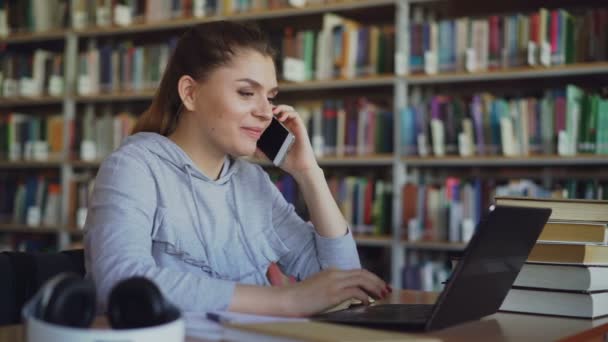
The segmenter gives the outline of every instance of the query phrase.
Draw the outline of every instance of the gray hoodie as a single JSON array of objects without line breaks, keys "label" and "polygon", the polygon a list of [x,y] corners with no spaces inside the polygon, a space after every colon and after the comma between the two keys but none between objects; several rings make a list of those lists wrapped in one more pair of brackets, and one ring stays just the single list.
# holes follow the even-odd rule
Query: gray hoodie
[{"label": "gray hoodie", "polygon": [[99,302],[104,311],[110,289],[121,279],[135,275],[143,275],[153,280],[169,300],[185,311],[225,310],[230,303],[236,283],[270,285],[265,274],[270,262],[277,262],[284,273],[303,279],[323,269],[334,267],[341,269],[361,268],[354,240],[350,232],[340,238],[325,238],[317,234],[311,223],[302,220],[278,190],[261,167],[240,159],[227,158],[219,179],[212,180],[200,171],[185,152],[167,137],[153,133],[138,133],[126,139],[121,147],[105,159],[98,172],[90,202],[85,227],[85,257],[87,276],[92,278],[97,288]]}]

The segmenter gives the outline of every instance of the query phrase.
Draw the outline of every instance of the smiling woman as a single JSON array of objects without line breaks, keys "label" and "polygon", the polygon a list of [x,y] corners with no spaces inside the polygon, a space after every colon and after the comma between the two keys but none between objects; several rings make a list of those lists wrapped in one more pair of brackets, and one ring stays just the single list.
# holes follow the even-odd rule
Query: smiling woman
[{"label": "smiling woman", "polygon": [[[154,281],[165,295],[181,309],[189,311],[229,310],[262,314],[301,316],[317,313],[351,298],[367,302],[369,296],[382,299],[390,290],[386,283],[361,267],[353,237],[328,188],[323,172],[316,162],[304,123],[291,106],[271,103],[278,91],[272,48],[259,28],[243,24],[219,21],[195,26],[182,36],[176,47],[151,106],[140,118],[133,134],[103,162],[97,176],[86,222],[85,249],[87,273],[97,285],[99,302],[105,306],[109,289],[121,279],[136,275],[146,276]],[[242,156],[262,155],[255,145],[274,115],[295,135],[295,142],[280,167],[292,175],[301,189],[311,217],[311,222],[304,222],[285,200],[261,167],[238,158]],[[298,281],[276,286],[277,272],[285,273]]]}]

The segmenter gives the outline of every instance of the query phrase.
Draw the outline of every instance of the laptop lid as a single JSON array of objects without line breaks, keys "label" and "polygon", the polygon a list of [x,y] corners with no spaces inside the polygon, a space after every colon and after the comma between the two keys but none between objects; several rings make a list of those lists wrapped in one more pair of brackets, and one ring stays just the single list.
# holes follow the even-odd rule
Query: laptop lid
[{"label": "laptop lid", "polygon": [[458,263],[444,289],[437,301],[430,318],[426,326],[426,330],[435,330],[472,320],[477,320],[484,316],[492,314],[498,310],[535,243],[550,215],[552,209],[542,208],[529,208],[510,206],[494,206],[487,216],[478,223],[476,232],[469,243],[462,258]]}]

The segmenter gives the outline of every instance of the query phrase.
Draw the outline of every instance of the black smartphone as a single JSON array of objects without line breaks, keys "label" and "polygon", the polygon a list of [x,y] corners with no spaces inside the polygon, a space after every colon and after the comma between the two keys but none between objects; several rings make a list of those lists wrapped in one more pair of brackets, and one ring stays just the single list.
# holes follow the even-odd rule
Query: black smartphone
[{"label": "black smartphone", "polygon": [[281,165],[287,154],[291,146],[295,140],[295,136],[277,119],[273,117],[270,124],[257,141],[257,147],[271,160],[273,164],[277,166]]}]

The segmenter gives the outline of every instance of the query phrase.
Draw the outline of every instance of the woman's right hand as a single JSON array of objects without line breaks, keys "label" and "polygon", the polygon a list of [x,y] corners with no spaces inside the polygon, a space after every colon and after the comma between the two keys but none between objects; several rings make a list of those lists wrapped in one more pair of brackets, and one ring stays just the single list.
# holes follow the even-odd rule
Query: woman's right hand
[{"label": "woman's right hand", "polygon": [[320,272],[298,283],[282,287],[282,301],[285,305],[284,310],[285,315],[296,317],[303,317],[318,313],[328,309],[349,299],[355,298],[367,305],[369,304],[369,295],[375,299],[383,299],[391,290],[390,286],[374,274],[364,269],[344,270],[329,269]]}]

